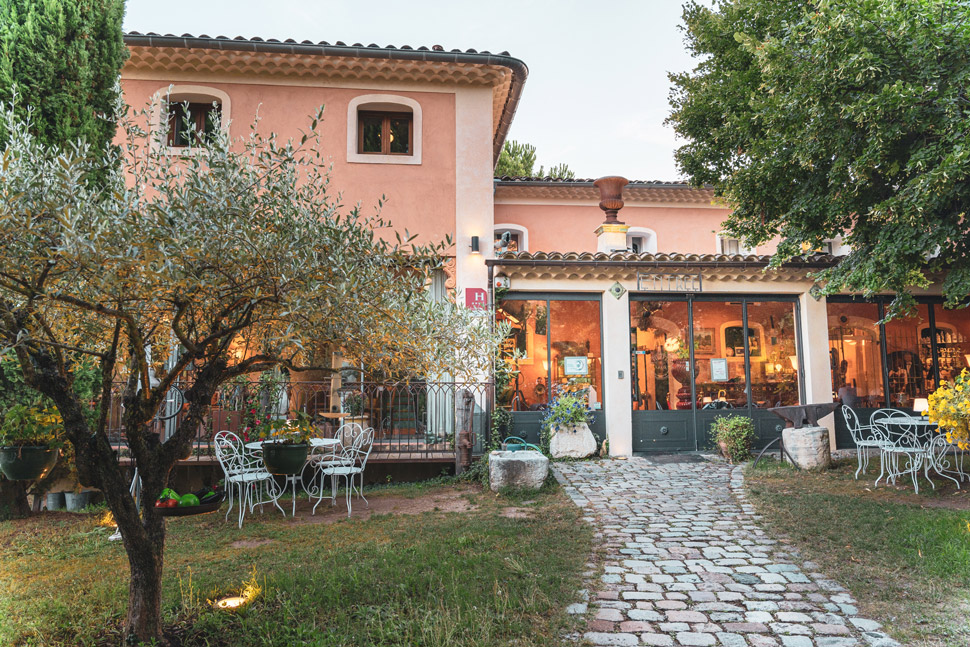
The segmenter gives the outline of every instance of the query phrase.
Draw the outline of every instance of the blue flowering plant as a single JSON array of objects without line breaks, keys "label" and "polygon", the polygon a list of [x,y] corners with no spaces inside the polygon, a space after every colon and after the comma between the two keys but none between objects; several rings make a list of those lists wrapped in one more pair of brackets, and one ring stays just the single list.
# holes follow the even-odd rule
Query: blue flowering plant
[{"label": "blue flowering plant", "polygon": [[543,417],[541,423],[542,430],[553,435],[558,429],[575,425],[592,423],[594,418],[593,412],[586,405],[586,398],[583,391],[568,393],[561,393],[555,397],[546,413]]}]

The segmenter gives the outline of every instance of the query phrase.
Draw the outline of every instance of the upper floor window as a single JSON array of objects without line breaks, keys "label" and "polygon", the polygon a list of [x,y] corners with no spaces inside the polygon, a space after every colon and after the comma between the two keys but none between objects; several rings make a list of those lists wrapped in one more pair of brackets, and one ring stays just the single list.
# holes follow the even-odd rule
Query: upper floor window
[{"label": "upper floor window", "polygon": [[359,111],[358,120],[358,152],[362,154],[411,155],[413,148],[412,113]]},{"label": "upper floor window", "polygon": [[171,147],[182,148],[205,143],[221,126],[221,105],[218,101],[210,103],[180,102],[170,99],[168,103],[168,127],[167,144]]},{"label": "upper floor window", "polygon": [[348,103],[347,154],[348,163],[421,164],[422,146],[422,113],[420,104],[414,99],[396,95],[373,94],[355,97]]},{"label": "upper floor window", "polygon": [[228,130],[231,107],[231,98],[225,91],[214,87],[190,85],[170,85],[158,90],[154,96],[150,122],[151,131],[161,134],[160,139],[154,140],[153,146],[161,146],[172,154],[180,155],[201,152],[208,139],[220,129]]},{"label": "upper floor window", "polygon": [[657,253],[657,241],[655,232],[649,229],[638,227],[630,227],[627,233],[627,250],[637,254],[652,253]]},{"label": "upper floor window", "polygon": [[743,246],[739,239],[724,235],[718,235],[718,252],[727,255],[748,255],[756,253],[756,248],[750,248]]},{"label": "upper floor window", "polygon": [[517,225],[512,225],[496,224],[494,230],[494,248],[496,254],[507,252],[528,251],[528,229]]}]

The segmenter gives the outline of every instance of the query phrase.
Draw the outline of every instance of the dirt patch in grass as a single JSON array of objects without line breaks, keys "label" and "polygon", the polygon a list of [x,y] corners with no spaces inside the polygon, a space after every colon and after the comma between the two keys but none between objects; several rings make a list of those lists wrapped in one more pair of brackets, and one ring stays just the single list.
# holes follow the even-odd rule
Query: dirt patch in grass
[{"label": "dirt patch in grass", "polygon": [[510,507],[502,509],[501,514],[504,517],[512,519],[526,519],[532,517],[532,511],[526,508]]},{"label": "dirt patch in grass", "polygon": [[257,540],[238,540],[231,543],[229,547],[236,548],[253,548],[274,543],[274,540],[266,539],[259,539]]},{"label": "dirt patch in grass", "polygon": [[[368,504],[355,496],[352,501],[350,518],[364,520],[368,519],[375,515],[412,515],[427,512],[468,512],[476,508],[465,496],[466,492],[461,489],[455,488],[444,491],[415,496],[368,494]],[[305,497],[298,498],[297,507],[297,516],[301,523],[320,524],[334,523],[348,518],[344,497],[338,493],[335,505],[331,506],[326,497],[317,508],[316,514],[312,514],[313,504],[317,501],[308,502]],[[289,515],[290,509],[287,505],[282,505]]]}]

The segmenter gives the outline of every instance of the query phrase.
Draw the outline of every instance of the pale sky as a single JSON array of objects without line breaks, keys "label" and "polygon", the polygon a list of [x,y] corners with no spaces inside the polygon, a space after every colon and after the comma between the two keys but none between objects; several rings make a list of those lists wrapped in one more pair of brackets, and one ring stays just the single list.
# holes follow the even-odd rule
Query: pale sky
[{"label": "pale sky", "polygon": [[128,0],[124,29],[150,32],[234,37],[238,36],[402,46],[441,45],[446,49],[506,51],[525,62],[530,71],[508,138],[533,144],[537,149],[537,163],[548,167],[563,161],[581,178],[620,174],[632,180],[672,180],[681,178],[673,159],[674,133],[662,123],[669,111],[667,71],[681,71],[694,66],[681,41],[681,0],[527,0],[479,2],[464,0],[357,1],[307,0]]}]

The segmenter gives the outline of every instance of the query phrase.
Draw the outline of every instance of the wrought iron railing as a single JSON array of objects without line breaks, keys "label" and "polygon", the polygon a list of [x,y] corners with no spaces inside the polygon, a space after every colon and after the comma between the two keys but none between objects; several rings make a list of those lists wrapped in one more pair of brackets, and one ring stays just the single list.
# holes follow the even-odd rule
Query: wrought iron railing
[{"label": "wrought iron railing", "polygon": [[[375,444],[370,459],[376,461],[461,461],[462,446],[470,447],[471,455],[481,454],[487,443],[493,398],[493,384],[486,382],[446,382],[436,381],[380,382],[290,381],[257,379],[236,381],[222,387],[214,398],[209,414],[198,429],[188,461],[212,459],[215,454],[210,440],[216,431],[227,430],[241,434],[258,417],[290,417],[301,411],[311,416],[321,435],[333,435],[342,423],[350,421],[375,428]],[[162,439],[168,438],[175,430],[183,415],[177,391],[173,391],[153,425]],[[110,405],[108,427],[109,439],[118,446],[121,458],[127,455],[121,424],[121,390],[124,385],[119,385]],[[333,415],[356,408],[358,416],[340,417]]]}]

